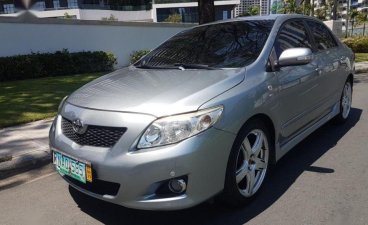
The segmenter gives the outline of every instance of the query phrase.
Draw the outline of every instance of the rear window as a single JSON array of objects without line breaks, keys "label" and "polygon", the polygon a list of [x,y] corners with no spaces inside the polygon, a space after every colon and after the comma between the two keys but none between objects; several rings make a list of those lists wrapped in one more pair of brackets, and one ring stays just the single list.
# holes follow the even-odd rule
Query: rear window
[{"label": "rear window", "polygon": [[242,21],[223,23],[198,27],[179,33],[155,49],[145,57],[139,61],[136,65],[161,66],[179,64],[199,64],[217,68],[230,68],[243,67],[255,61],[261,52],[268,37],[274,22],[273,20],[266,20],[262,21]]}]

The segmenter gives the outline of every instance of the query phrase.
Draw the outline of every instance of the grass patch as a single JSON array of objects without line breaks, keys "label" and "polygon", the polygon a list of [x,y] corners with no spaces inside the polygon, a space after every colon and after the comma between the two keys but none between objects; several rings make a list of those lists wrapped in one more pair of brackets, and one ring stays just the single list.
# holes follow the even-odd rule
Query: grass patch
[{"label": "grass patch", "polygon": [[355,53],[356,59],[355,61],[357,62],[361,62],[368,61],[368,53]]},{"label": "grass patch", "polygon": [[86,83],[102,75],[101,73],[95,73],[93,74],[88,74],[68,76],[52,77],[19,81],[5,82],[0,83],[0,128],[2,128],[15,125],[34,121],[53,117],[56,115],[58,106],[63,97],[69,94]]}]

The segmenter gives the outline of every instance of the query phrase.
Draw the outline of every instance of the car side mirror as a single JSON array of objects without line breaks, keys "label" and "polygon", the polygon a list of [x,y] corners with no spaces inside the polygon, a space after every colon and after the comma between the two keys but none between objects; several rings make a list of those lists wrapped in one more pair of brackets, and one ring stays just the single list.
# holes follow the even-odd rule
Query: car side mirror
[{"label": "car side mirror", "polygon": [[279,67],[288,66],[303,65],[307,64],[311,62],[313,57],[313,53],[312,53],[311,49],[307,48],[289,48],[291,49],[287,49],[281,53],[281,54],[278,61],[278,65]]}]

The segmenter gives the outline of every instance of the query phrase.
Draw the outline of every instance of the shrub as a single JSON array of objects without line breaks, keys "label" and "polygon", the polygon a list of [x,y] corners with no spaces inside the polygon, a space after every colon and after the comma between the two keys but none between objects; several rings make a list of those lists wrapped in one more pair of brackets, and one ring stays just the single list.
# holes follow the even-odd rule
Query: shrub
[{"label": "shrub", "polygon": [[117,19],[113,14],[110,14],[110,17],[103,17],[101,18],[103,22],[104,21],[118,21],[118,17]]},{"label": "shrub", "polygon": [[165,19],[164,22],[175,23],[181,23],[182,21],[182,16],[179,14],[171,14],[173,15],[169,15],[168,18]]},{"label": "shrub", "polygon": [[54,53],[33,53],[29,55],[21,55],[9,57],[0,57],[0,82],[4,81],[28,79],[31,78],[51,76],[60,76],[65,75],[87,73],[111,71],[116,63],[116,59],[113,54],[100,51],[91,52],[89,51],[84,52],[70,53],[66,50],[62,50]]},{"label": "shrub", "polygon": [[148,54],[151,51],[147,49],[145,49],[143,50],[133,51],[132,55],[131,53],[130,56],[130,64],[134,64],[136,62],[144,56]]},{"label": "shrub", "polygon": [[368,37],[361,37],[357,36],[359,37],[351,37],[343,40],[343,44],[344,43],[349,47],[356,53],[368,53]]}]

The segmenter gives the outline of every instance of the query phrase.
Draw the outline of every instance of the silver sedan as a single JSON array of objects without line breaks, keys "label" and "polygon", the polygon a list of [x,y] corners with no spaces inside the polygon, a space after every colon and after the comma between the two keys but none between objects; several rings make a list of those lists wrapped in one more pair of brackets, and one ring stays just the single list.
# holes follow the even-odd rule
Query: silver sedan
[{"label": "silver sedan", "polygon": [[240,206],[261,194],[262,186],[272,166],[288,151],[314,131],[331,119],[340,124],[348,119],[352,100],[352,89],[354,69],[354,54],[349,48],[340,42],[322,22],[313,18],[299,15],[273,15],[265,17],[246,17],[198,26],[181,32],[169,39],[133,65],[116,71],[92,81],[67,97],[60,104],[58,114],[50,130],[50,144],[56,169],[72,187],[91,196],[131,208],[154,210],[173,210],[191,207],[215,197],[226,204]]}]

